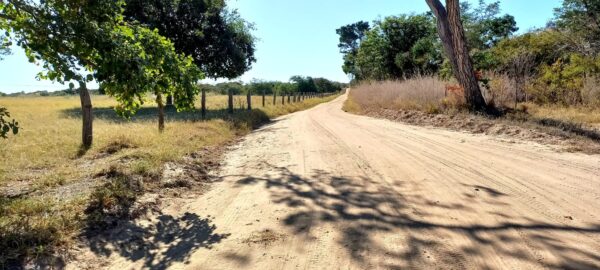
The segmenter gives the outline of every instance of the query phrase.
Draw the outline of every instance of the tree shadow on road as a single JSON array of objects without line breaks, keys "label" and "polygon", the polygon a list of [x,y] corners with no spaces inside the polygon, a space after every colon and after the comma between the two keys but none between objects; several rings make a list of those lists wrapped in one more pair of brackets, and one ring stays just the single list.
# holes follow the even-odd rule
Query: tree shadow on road
[{"label": "tree shadow on road", "polygon": [[216,227],[210,218],[204,218],[192,213],[186,213],[180,217],[176,217],[169,215],[160,215],[154,221],[143,225],[130,221],[115,228],[101,233],[87,235],[90,248],[94,253],[107,258],[113,253],[117,253],[121,256],[133,262],[143,262],[143,267],[149,269],[167,269],[175,263],[188,263],[191,255],[200,248],[210,249],[230,235],[215,233]]},{"label": "tree shadow on road", "polygon": [[[440,222],[445,216],[439,212],[451,211],[455,214],[476,215],[472,208],[465,204],[446,204],[418,195],[405,195],[365,177],[340,177],[324,171],[314,171],[310,178],[298,175],[283,167],[268,165],[272,174],[263,176],[241,175],[237,185],[262,185],[271,192],[272,202],[285,205],[295,210],[282,219],[282,224],[298,237],[303,237],[305,241],[314,241],[316,236],[311,233],[319,225],[332,224],[340,237],[337,244],[350,255],[351,259],[362,267],[391,269],[424,268],[490,269],[500,267],[503,261],[494,261],[482,249],[490,250],[507,261],[516,261],[526,265],[535,265],[550,269],[598,269],[600,265],[600,242],[595,242],[591,239],[600,239],[600,222],[581,227],[569,225],[563,222],[543,222],[512,213],[498,213],[495,223],[473,222]],[[488,187],[472,185],[484,199],[479,203],[503,205],[501,201],[510,196]],[[591,241],[586,245],[577,241],[583,237]],[[450,239],[460,239],[460,244],[452,243]],[[545,258],[544,254],[552,254],[551,258]],[[396,180],[395,185],[403,184]],[[554,236],[560,236],[563,241]]]}]

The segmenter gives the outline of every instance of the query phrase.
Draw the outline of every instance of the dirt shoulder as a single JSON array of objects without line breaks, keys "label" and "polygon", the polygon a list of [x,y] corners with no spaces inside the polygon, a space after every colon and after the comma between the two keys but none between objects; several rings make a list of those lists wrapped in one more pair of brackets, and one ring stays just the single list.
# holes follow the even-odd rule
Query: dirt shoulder
[{"label": "dirt shoulder", "polygon": [[522,113],[517,113],[496,118],[457,112],[448,114],[434,114],[412,110],[396,110],[376,108],[360,108],[359,114],[415,125],[442,128],[457,131],[464,131],[476,134],[482,134],[498,136],[507,140],[525,140],[554,146],[557,151],[580,152],[588,154],[600,154],[600,129],[562,122],[550,119],[533,119]]}]

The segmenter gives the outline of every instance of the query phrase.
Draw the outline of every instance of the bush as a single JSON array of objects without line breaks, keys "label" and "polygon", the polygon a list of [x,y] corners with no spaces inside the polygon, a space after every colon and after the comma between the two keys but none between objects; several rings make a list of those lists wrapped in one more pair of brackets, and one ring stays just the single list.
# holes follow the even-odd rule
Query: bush
[{"label": "bush", "polygon": [[579,54],[573,53],[567,57],[559,59],[551,65],[542,65],[540,69],[538,77],[528,89],[528,92],[532,94],[536,102],[541,103],[556,103],[566,105],[576,105],[584,103],[584,86],[586,75],[590,73],[596,73],[600,68],[600,58],[596,59],[583,56]]},{"label": "bush", "polygon": [[582,97],[584,104],[592,106],[600,106],[600,79],[597,77],[586,77],[583,82]]}]

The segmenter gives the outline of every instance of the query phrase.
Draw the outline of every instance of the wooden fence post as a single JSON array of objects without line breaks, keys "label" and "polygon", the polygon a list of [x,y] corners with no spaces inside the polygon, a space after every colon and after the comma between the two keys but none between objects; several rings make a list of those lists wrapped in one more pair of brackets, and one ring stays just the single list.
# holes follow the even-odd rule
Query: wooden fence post
[{"label": "wooden fence post", "polygon": [[206,117],[206,91],[203,87],[202,89],[201,92],[201,111],[202,119],[205,119]]},{"label": "wooden fence post", "polygon": [[252,100],[251,91],[248,91],[247,94],[247,110],[252,110]]},{"label": "wooden fence post", "polygon": [[234,90],[230,89],[228,91],[228,112],[229,114],[233,114],[234,110],[233,105],[234,107],[233,100],[233,91]]}]

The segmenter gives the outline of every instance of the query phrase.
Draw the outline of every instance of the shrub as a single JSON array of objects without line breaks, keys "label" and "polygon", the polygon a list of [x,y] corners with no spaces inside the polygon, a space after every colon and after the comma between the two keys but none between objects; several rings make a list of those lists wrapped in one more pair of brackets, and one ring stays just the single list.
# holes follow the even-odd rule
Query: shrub
[{"label": "shrub", "polygon": [[582,95],[583,102],[587,105],[596,106],[600,105],[600,79],[596,77],[586,77],[588,78],[584,78],[583,84]]}]

